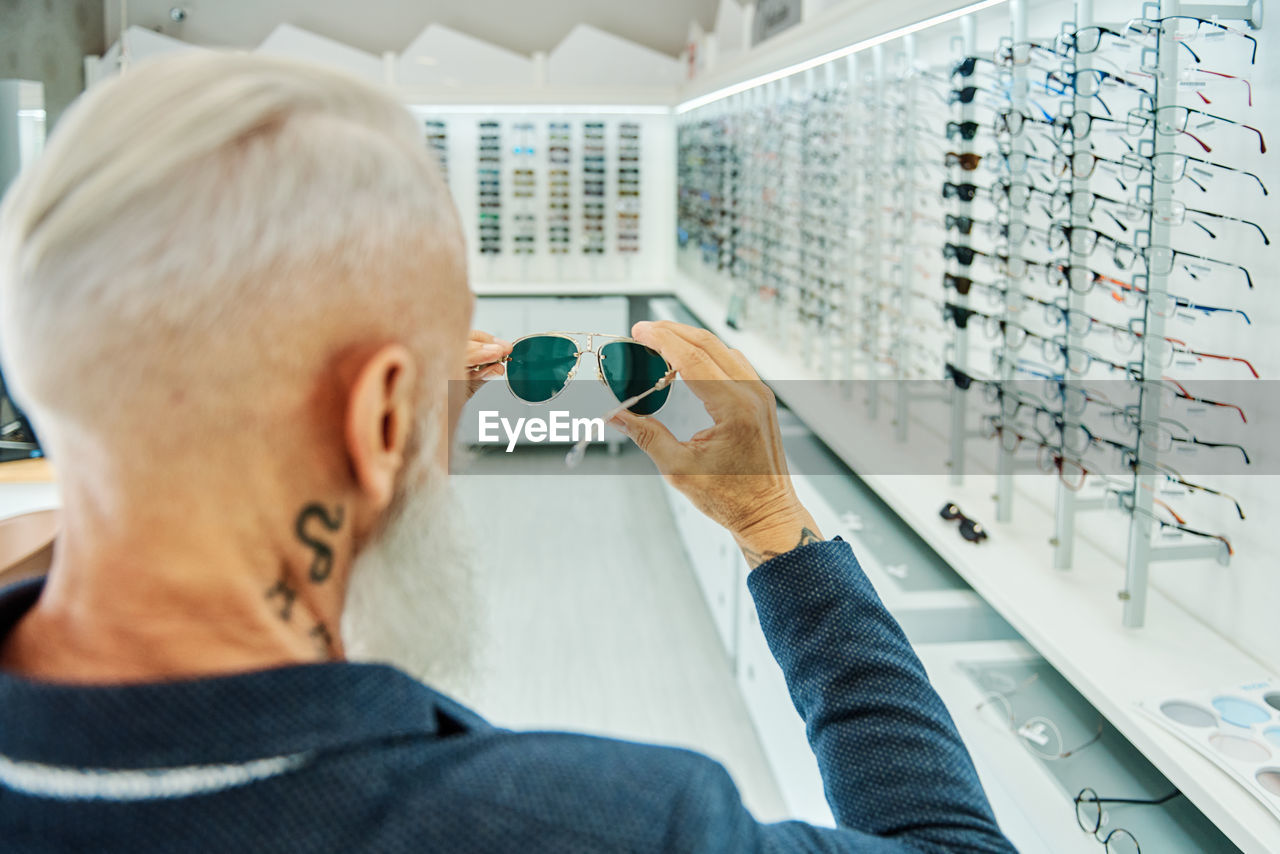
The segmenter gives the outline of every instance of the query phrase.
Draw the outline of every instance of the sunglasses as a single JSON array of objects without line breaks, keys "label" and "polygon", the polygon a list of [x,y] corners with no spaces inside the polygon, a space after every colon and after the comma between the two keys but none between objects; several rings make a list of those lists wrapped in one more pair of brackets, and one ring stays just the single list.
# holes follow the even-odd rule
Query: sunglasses
[{"label": "sunglasses", "polygon": [[[597,358],[597,376],[609,389],[622,407],[640,416],[652,415],[661,409],[667,401],[675,371],[658,352],[628,337],[597,333],[575,333],[553,332],[525,336],[514,341],[511,352],[504,360],[506,381],[513,396],[528,403],[546,403],[562,393],[576,372],[580,356],[592,352]],[[607,343],[596,348],[596,339],[607,339]],[[586,347],[582,346],[580,337],[586,337]]]},{"label": "sunglasses", "polygon": [[987,539],[988,535],[983,526],[979,523],[965,516],[957,505],[949,502],[942,509],[939,514],[943,519],[948,521],[959,520],[959,533],[968,542],[979,543]]}]

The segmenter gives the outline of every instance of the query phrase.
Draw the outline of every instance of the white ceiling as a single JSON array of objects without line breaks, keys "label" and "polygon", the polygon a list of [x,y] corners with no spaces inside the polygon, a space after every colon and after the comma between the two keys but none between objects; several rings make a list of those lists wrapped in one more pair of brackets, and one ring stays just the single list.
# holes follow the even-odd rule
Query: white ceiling
[{"label": "white ceiling", "polygon": [[[289,23],[369,52],[400,51],[428,24],[439,23],[523,54],[551,50],[577,23],[586,23],[675,57],[685,46],[690,21],[696,20],[707,30],[713,27],[719,0],[465,0],[104,0],[107,44],[117,40],[120,29],[122,4],[129,24],[152,28],[194,44],[249,48],[258,45],[279,23]],[[176,6],[187,11],[185,23],[172,22],[169,11]]]}]

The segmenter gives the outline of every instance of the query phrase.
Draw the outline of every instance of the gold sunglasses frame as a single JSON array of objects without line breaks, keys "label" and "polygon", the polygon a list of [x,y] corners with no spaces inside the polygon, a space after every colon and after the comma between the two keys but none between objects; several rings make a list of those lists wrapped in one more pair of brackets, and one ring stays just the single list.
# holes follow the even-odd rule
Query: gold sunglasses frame
[{"label": "gold sunglasses frame", "polygon": [[[524,335],[511,342],[513,348],[522,341],[532,338],[555,337],[571,341],[575,347],[575,364],[566,377],[564,384],[555,394],[543,401],[527,401],[517,395],[511,387],[509,374],[504,374],[505,384],[512,397],[529,405],[538,405],[552,402],[565,391],[576,375],[582,355],[589,353],[596,355],[596,376],[616,399],[616,394],[603,375],[603,354],[595,346],[595,339],[608,339],[606,343],[635,343],[653,352],[658,352],[631,337],[604,333],[552,331]],[[669,386],[675,375],[675,370],[665,358],[659,353],[667,369],[662,380],[642,394],[625,400],[619,399],[617,403],[634,405],[639,399]],[[510,362],[510,355],[501,360],[472,367],[474,372],[495,364]],[[650,415],[655,414],[665,407],[669,397]],[[582,347],[581,338],[586,338],[586,348]]]}]

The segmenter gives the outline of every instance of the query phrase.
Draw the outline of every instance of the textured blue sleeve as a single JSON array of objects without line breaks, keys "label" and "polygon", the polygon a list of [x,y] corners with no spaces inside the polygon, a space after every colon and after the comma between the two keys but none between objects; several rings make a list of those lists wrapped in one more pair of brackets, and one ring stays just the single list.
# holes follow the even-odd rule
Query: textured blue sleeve
[{"label": "textured blue sleeve", "polygon": [[[804,722],[822,774],[826,796],[839,826],[880,840],[901,842],[907,851],[1014,851],[1000,832],[964,744],[899,625],[882,604],[847,543],[837,540],[802,546],[759,565],[747,578],[765,637],[784,674],[793,703]],[[792,835],[785,824],[763,828],[765,836]],[[765,850],[803,850],[784,845],[764,845]],[[872,850],[858,845],[844,850]]]}]

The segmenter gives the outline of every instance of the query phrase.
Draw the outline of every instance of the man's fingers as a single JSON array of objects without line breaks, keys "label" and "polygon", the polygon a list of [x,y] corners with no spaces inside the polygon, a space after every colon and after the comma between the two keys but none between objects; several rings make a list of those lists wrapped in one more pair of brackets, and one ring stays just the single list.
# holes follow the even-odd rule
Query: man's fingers
[{"label": "man's fingers", "polygon": [[[720,421],[723,414],[741,408],[742,403],[760,395],[749,388],[751,383],[760,384],[753,371],[714,335],[699,329],[663,320],[658,323],[637,323],[632,330],[636,340],[658,351],[678,372],[691,392],[703,402],[712,418]],[[725,365],[732,373],[724,370]]]},{"label": "man's fingers", "polygon": [[656,323],[643,321],[633,325],[633,336],[639,341],[657,351],[687,380],[725,380],[729,377],[706,349],[690,342],[679,335],[670,327],[675,325],[664,322]]},{"label": "man's fingers", "polygon": [[683,324],[661,320],[657,325],[679,337],[689,344],[706,352],[729,379],[749,381],[758,380],[758,376],[745,360],[739,352],[731,349],[715,335],[707,330]]},{"label": "man's fingers", "polygon": [[682,443],[678,441],[665,425],[654,419],[637,416],[629,411],[624,410],[612,418],[610,422],[628,437],[655,462],[660,472],[665,473],[682,471],[686,467],[690,452]]},{"label": "man's fingers", "polygon": [[488,342],[473,340],[468,343],[465,359],[468,367],[475,367],[489,363],[497,362],[509,354],[511,347],[509,343],[498,339],[494,339]]},{"label": "man's fingers", "polygon": [[482,330],[473,329],[470,333],[470,340],[475,342],[486,343],[493,342],[495,339],[493,335]]}]

